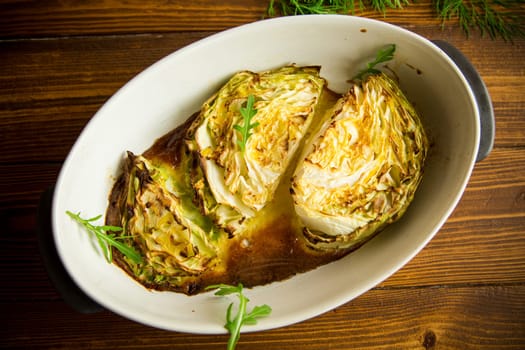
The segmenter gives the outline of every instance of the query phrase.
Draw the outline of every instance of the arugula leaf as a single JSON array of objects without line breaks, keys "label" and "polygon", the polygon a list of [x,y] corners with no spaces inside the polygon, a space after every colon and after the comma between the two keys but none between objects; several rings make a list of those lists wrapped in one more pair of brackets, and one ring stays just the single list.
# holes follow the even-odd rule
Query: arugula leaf
[{"label": "arugula leaf", "polygon": [[243,325],[254,325],[257,323],[257,319],[268,316],[271,312],[271,308],[268,305],[264,304],[265,305],[255,306],[252,310],[252,311],[243,318]]},{"label": "arugula leaf", "polygon": [[228,307],[226,314],[226,322],[224,326],[230,334],[227,349],[232,350],[234,349],[240,337],[240,330],[243,325],[255,325],[258,319],[270,315],[272,310],[270,306],[266,305],[255,306],[250,312],[247,312],[247,305],[249,300],[243,293],[243,286],[240,282],[237,286],[222,284],[213,285],[206,287],[206,290],[217,289],[215,295],[220,296],[224,296],[232,294],[237,294],[239,301],[237,313],[232,319],[232,311],[234,303],[232,302]]},{"label": "arugula leaf", "polygon": [[245,107],[241,107],[240,112],[243,118],[243,125],[233,125],[234,129],[238,131],[241,135],[241,139],[236,141],[243,153],[245,150],[247,140],[251,134],[251,130],[259,125],[259,122],[252,123],[251,121],[257,112],[257,109],[253,108],[255,101],[254,95],[249,95],[247,99]]},{"label": "arugula leaf", "polygon": [[362,80],[366,75],[376,74],[380,73],[380,70],[376,69],[375,66],[382,63],[389,61],[393,59],[396,46],[395,44],[391,44],[383,49],[379,50],[374,61],[367,63],[367,67],[356,74],[351,80]]},{"label": "arugula leaf", "polygon": [[119,232],[123,230],[121,227],[107,225],[97,226],[92,224],[92,222],[96,221],[102,217],[102,214],[88,219],[84,219],[80,217],[80,212],[76,214],[66,210],[66,214],[83,226],[89,232],[96,237],[103,252],[108,262],[112,262],[112,251],[110,247],[114,247],[131,260],[137,264],[142,262],[142,256],[132,247],[120,241],[122,239],[130,238],[130,236],[117,236],[116,235],[108,232]]}]

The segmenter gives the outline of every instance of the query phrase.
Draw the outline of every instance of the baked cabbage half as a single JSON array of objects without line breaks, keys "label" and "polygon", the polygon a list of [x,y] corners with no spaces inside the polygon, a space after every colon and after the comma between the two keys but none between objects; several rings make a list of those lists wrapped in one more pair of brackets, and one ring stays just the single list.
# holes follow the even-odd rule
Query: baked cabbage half
[{"label": "baked cabbage half", "polygon": [[[308,67],[286,66],[278,69],[257,73],[243,71],[236,74],[213,96],[204,104],[199,116],[190,129],[189,136],[191,141],[190,148],[197,152],[207,185],[215,201],[220,205],[237,211],[243,219],[252,217],[267,204],[271,201],[280,180],[298,148],[313,119],[325,82],[319,75],[320,67]],[[240,110],[245,107],[249,96],[253,96],[256,113],[250,121],[243,120]],[[241,134],[237,129],[248,121],[254,126],[250,131],[249,137],[243,141]],[[244,150],[239,144],[244,143]]]},{"label": "baked cabbage half", "polygon": [[176,290],[191,294],[198,276],[213,269],[215,273],[219,273],[225,268],[219,254],[224,250],[225,232],[220,230],[208,216],[204,215],[194,200],[194,193],[190,182],[192,158],[182,145],[171,150],[179,161],[175,164],[161,157],[146,157],[128,152],[125,162],[124,172],[115,186],[112,195],[113,203],[109,210],[110,222],[119,222],[123,228],[122,237],[139,251],[143,258],[141,263],[136,263],[115,250],[115,262],[142,284],[150,288]]},{"label": "baked cabbage half", "polygon": [[328,120],[324,122],[306,147],[293,176],[291,187],[296,212],[305,226],[303,233],[309,244],[316,249],[343,249],[357,247],[386,225],[395,221],[406,211],[422,178],[422,168],[427,153],[428,141],[417,113],[394,81],[385,74],[370,75],[366,80],[354,86],[335,104]]}]

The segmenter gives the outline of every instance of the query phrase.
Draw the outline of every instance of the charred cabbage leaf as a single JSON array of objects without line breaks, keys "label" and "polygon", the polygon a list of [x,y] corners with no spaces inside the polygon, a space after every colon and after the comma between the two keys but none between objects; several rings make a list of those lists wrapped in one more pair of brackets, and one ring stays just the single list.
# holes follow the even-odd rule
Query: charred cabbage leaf
[{"label": "charred cabbage leaf", "polygon": [[370,76],[364,81],[354,86],[334,106],[330,117],[321,127],[307,146],[294,174],[291,185],[296,213],[305,225],[304,236],[312,247],[319,249],[344,249],[359,245],[384,226],[398,219],[407,209],[422,178],[422,169],[427,150],[427,139],[418,115],[395,82],[384,74]]}]

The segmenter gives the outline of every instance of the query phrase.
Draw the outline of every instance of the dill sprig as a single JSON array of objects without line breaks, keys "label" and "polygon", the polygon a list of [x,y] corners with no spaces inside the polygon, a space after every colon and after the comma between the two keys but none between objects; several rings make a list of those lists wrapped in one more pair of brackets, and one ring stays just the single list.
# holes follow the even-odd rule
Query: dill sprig
[{"label": "dill sprig", "polygon": [[[270,0],[267,10],[268,16],[273,17],[278,13],[283,16],[313,14],[323,14],[346,13],[354,11],[355,1],[339,0],[295,0],[281,1]],[[358,5],[363,6],[362,0],[358,0]]]},{"label": "dill sprig", "polygon": [[[493,39],[500,37],[507,41],[511,40],[516,37],[525,37],[525,0],[432,0],[432,6],[438,19],[442,20],[442,26],[451,21],[457,21],[468,38],[473,28],[477,28],[483,36],[486,32]],[[386,14],[387,9],[400,9],[411,4],[414,0],[270,0],[267,9],[266,14],[271,17],[279,15],[285,16],[313,14],[354,14],[356,10],[361,10],[371,9]]]},{"label": "dill sprig", "polygon": [[469,36],[472,28],[477,28],[483,36],[486,32],[494,39],[499,36],[506,40],[512,40],[513,37],[525,37],[525,0],[519,0],[433,0],[433,4],[438,15],[444,26],[446,20],[457,19],[464,32]]},{"label": "dill sprig", "polygon": [[376,11],[385,13],[387,9],[399,9],[406,5],[410,5],[410,0],[286,0],[270,0],[267,10],[267,15],[273,17],[279,14],[284,16],[314,14],[354,14],[356,10],[364,10],[369,7]]}]

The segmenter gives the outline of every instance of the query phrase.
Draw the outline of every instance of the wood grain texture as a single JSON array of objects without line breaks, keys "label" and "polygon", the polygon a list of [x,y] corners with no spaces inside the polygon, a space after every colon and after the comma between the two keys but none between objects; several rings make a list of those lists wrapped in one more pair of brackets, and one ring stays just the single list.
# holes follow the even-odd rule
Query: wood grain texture
[{"label": "wood grain texture", "polygon": [[[194,335],[163,331],[138,324],[107,311],[90,315],[79,314],[66,305],[48,278],[40,256],[37,237],[39,196],[55,182],[63,161],[82,129],[110,96],[142,70],[171,52],[216,32],[261,19],[268,4],[267,0],[211,0],[181,1],[96,0],[84,1],[58,0],[0,0],[0,192],[0,323],[0,349],[226,349],[227,335]],[[525,38],[510,43],[473,34],[467,39],[455,22],[449,22],[442,29],[431,8],[431,0],[423,0],[402,10],[388,11],[386,16],[368,10],[358,14],[399,25],[429,39],[443,39],[458,47],[479,71],[492,97],[496,118],[495,148],[488,158],[476,164],[465,193],[449,219],[428,245],[404,267],[370,291],[337,309],[298,324],[264,332],[243,334],[237,349],[494,349],[525,349],[525,93]]]},{"label": "wood grain texture", "polygon": [[24,37],[67,36],[93,34],[115,34],[145,32],[150,33],[184,31],[215,31],[257,20],[261,18],[264,14],[267,3],[263,0],[208,1],[204,0],[184,1],[156,1],[152,2],[103,0],[97,1],[48,1],[28,0],[26,1],[3,1],[0,5],[0,12],[5,16],[0,27],[0,32],[3,37]]},{"label": "wood grain texture", "polygon": [[[227,1],[209,0],[197,0],[189,2],[181,0],[145,2],[136,0],[128,1],[121,0],[73,1],[3,0],[0,4],[0,11],[3,15],[3,20],[0,24],[0,38],[44,37],[113,34],[160,33],[194,31],[218,31],[259,20],[267,16],[266,11],[269,0],[231,0]],[[440,22],[436,17],[430,0],[425,0],[409,5],[410,12],[399,10],[387,10],[388,20],[400,25],[433,24],[439,26]],[[380,20],[385,20],[384,14],[370,9],[363,11],[358,11],[354,14]]]},{"label": "wood grain texture", "polygon": [[204,33],[164,36],[106,37],[6,42],[0,43],[0,61],[5,63],[0,68],[0,149],[6,150],[0,155],[0,162],[41,161],[40,149],[47,149],[46,160],[62,161],[78,136],[82,128],[110,96],[141,71],[156,61],[179,48],[202,38]]},{"label": "wood grain texture", "polygon": [[[39,40],[21,40],[0,42],[0,79],[0,149],[6,151],[0,153],[0,163],[11,162],[37,162],[41,160],[40,150],[45,148],[47,152],[46,159],[59,162],[63,160],[83,127],[110,96],[137,74],[156,61],[174,51],[209,34],[199,32],[156,35],[116,36]],[[473,46],[465,42],[463,33],[437,32],[426,27],[418,29],[421,34],[436,39],[446,39],[463,51],[479,71],[492,95],[496,118],[496,146],[509,147],[525,147],[525,104],[522,93],[525,89],[523,60],[512,59],[516,57],[525,57],[525,39],[512,44],[486,39],[479,39],[490,53],[498,51],[499,55],[479,55]],[[508,63],[501,65],[502,58]]]},{"label": "wood grain texture", "polygon": [[[242,334],[237,349],[299,349],[358,349],[446,349],[479,350],[522,349],[525,341],[525,331],[522,327],[525,321],[525,304],[515,302],[525,298],[525,286],[494,286],[447,288],[409,288],[394,290],[374,290],[330,312],[299,324],[263,332]],[[44,303],[0,303],[0,307],[6,317],[7,327],[0,328],[0,338],[5,347],[11,349],[47,349],[51,348],[78,349],[224,349],[228,338],[224,335],[191,335],[154,329],[129,321],[109,312],[81,316],[59,301]],[[511,319],[509,313],[514,315]]]}]

